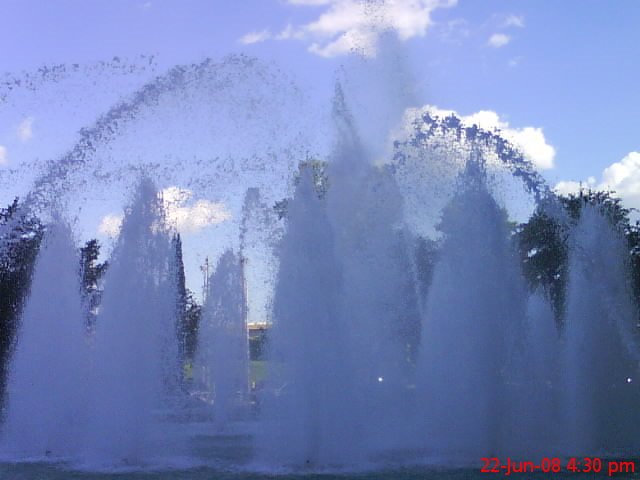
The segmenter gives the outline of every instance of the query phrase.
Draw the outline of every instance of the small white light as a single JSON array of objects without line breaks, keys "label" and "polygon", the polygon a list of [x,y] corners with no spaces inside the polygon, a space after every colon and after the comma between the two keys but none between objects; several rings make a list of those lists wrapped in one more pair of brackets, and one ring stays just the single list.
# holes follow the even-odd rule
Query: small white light
[{"label": "small white light", "polygon": [[383,377],[378,377],[378,381],[379,383],[383,382],[384,378],[383,380]]},{"label": "small white light", "polygon": [[627,383],[632,383],[632,378],[630,377],[627,378]]}]

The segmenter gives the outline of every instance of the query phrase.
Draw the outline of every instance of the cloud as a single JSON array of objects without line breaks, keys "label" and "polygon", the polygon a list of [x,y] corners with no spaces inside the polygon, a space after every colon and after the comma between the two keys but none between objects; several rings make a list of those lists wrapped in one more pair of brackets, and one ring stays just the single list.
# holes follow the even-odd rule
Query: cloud
[{"label": "cloud", "polygon": [[615,163],[604,169],[602,176],[602,180],[601,185],[615,190],[622,195],[640,195],[640,152],[631,152],[620,161]]},{"label": "cloud", "polygon": [[487,43],[490,46],[494,48],[500,48],[508,44],[511,40],[510,36],[502,33],[495,33],[491,35]]},{"label": "cloud", "polygon": [[626,155],[623,159],[608,166],[603,171],[599,182],[593,177],[589,177],[586,182],[566,181],[558,182],[554,188],[560,194],[576,193],[582,188],[588,188],[600,190],[614,191],[616,195],[623,199],[628,207],[640,209],[640,152],[633,151]]},{"label": "cloud", "polygon": [[300,33],[296,31],[293,25],[292,24],[288,24],[281,32],[274,37],[277,40],[286,40],[296,38],[300,38]]},{"label": "cloud", "polygon": [[248,45],[262,42],[273,37],[270,32],[266,29],[258,32],[252,32],[248,33],[240,38],[239,42],[243,44]]},{"label": "cloud", "polygon": [[295,39],[307,42],[309,51],[322,57],[333,57],[356,51],[366,56],[375,56],[380,33],[391,30],[396,32],[401,41],[424,36],[433,23],[431,15],[434,10],[454,6],[458,0],[397,0],[385,2],[364,2],[360,0],[285,0],[289,5],[301,7],[324,7],[316,19],[302,25],[289,25],[281,32],[273,37],[267,31],[248,33],[240,41],[244,43],[253,43],[271,38],[280,40]]},{"label": "cloud", "polygon": [[464,39],[470,36],[471,32],[468,21],[464,19],[459,18],[450,20],[443,24],[440,24],[438,30],[439,36],[441,40],[452,43],[459,43]]},{"label": "cloud", "polygon": [[555,192],[562,195],[575,194],[579,192],[582,189],[596,188],[596,181],[595,177],[589,177],[586,182],[566,181],[561,181],[556,184],[554,188]]},{"label": "cloud", "polygon": [[507,16],[503,23],[503,27],[507,28],[510,27],[524,28],[525,25],[524,20],[524,16],[520,15],[514,15],[512,14]]},{"label": "cloud", "polygon": [[119,234],[123,219],[122,215],[109,214],[104,217],[98,227],[98,232],[103,235],[113,238],[117,237]]},{"label": "cloud", "polygon": [[161,193],[165,210],[167,222],[172,226],[182,233],[194,233],[208,226],[223,222],[231,218],[231,214],[223,203],[217,203],[202,199],[192,202],[191,201],[193,195],[191,191],[177,187],[170,187],[163,190]]},{"label": "cloud", "polygon": [[463,123],[470,126],[475,125],[483,129],[490,131],[499,130],[502,137],[508,140],[521,149],[523,154],[529,159],[538,170],[554,169],[555,149],[552,145],[548,144],[543,132],[543,128],[529,126],[518,128],[511,127],[509,123],[501,118],[496,112],[489,110],[482,110],[466,116],[459,114],[452,110],[444,110],[432,106],[428,106],[424,109],[437,116],[444,117],[452,114],[461,119]]},{"label": "cloud", "polygon": [[0,166],[9,164],[8,163],[8,155],[7,148],[1,145],[0,146]]},{"label": "cloud", "polygon": [[[231,214],[223,203],[217,203],[202,199],[192,202],[193,193],[189,190],[173,186],[162,190],[160,194],[165,212],[166,223],[183,234],[194,233],[206,227],[223,222],[231,218]],[[113,214],[107,214],[102,220],[98,228],[99,233],[113,238],[118,236],[123,220],[123,215]]]},{"label": "cloud", "polygon": [[508,128],[508,126],[502,130],[502,135],[516,145],[520,146],[524,153],[534,164],[538,169],[542,170],[554,168],[555,148],[546,141],[542,128],[530,127],[526,127],[519,129]]},{"label": "cloud", "polygon": [[516,56],[518,57],[514,57],[509,60],[508,65],[509,67],[514,68],[518,66],[521,62],[523,58],[522,56]]},{"label": "cloud", "polygon": [[27,117],[20,123],[17,129],[17,133],[18,137],[22,142],[26,142],[30,140],[33,136],[33,129],[34,117]]}]

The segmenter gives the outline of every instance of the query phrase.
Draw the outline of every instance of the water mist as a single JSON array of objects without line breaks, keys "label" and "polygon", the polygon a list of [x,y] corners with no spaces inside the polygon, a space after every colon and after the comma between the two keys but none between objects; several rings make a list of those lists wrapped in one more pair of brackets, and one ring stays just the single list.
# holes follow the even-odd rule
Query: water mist
[{"label": "water mist", "polygon": [[484,170],[474,162],[470,162],[461,182],[459,192],[444,210],[439,228],[444,237],[439,261],[435,268],[422,328],[422,336],[418,373],[419,390],[425,410],[420,442],[431,454],[461,461],[476,461],[481,456],[496,456],[508,450],[510,433],[508,424],[509,392],[506,373],[510,365],[525,314],[524,286],[516,254],[510,243],[506,216],[487,190]]},{"label": "water mist", "polygon": [[324,198],[319,198],[311,168],[304,168],[293,199],[288,203],[286,232],[280,246],[280,266],[274,301],[274,323],[269,350],[269,358],[272,365],[264,402],[264,430],[260,443],[263,460],[289,466],[306,467],[349,464],[362,457],[362,426],[359,421],[358,405],[354,402],[353,353],[350,348],[349,337],[340,321],[339,309],[341,302],[342,273],[334,248],[333,233],[327,217]]},{"label": "water mist", "polygon": [[82,443],[82,427],[86,421],[87,407],[86,383],[87,347],[84,312],[80,296],[79,257],[69,228],[59,218],[47,227],[35,267],[30,291],[20,322],[16,346],[9,372],[7,416],[2,431],[2,449],[18,457],[67,457],[77,455]]},{"label": "water mist", "polygon": [[627,247],[624,237],[613,226],[605,214],[596,207],[584,205],[580,219],[573,231],[569,263],[570,271],[563,342],[561,398],[563,429],[563,448],[566,453],[583,455],[615,451],[637,445],[640,433],[640,417],[636,407],[640,401],[637,339],[632,332],[636,330],[637,312],[631,296]]},{"label": "water mist", "polygon": [[96,323],[90,414],[85,446],[85,456],[90,462],[137,464],[144,463],[163,453],[171,436],[171,428],[162,422],[161,414],[177,385],[178,371],[178,357],[176,327],[177,286],[172,271],[173,254],[169,234],[164,224],[161,204],[156,191],[150,181],[143,179],[131,207],[126,213],[105,281],[105,289]]},{"label": "water mist", "polygon": [[199,329],[198,361],[205,369],[205,382],[212,395],[214,419],[219,426],[226,424],[240,413],[241,407],[247,401],[248,385],[248,339],[247,332],[244,276],[242,260],[229,249],[220,257],[215,271],[209,281],[209,289],[203,311],[203,315]]}]

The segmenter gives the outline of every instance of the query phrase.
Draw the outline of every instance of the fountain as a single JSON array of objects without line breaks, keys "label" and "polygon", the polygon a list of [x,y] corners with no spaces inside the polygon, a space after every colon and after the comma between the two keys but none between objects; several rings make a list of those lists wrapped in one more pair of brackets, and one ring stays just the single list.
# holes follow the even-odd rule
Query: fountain
[{"label": "fountain", "polygon": [[419,387],[428,407],[424,413],[425,444],[429,449],[452,458],[472,460],[481,456],[498,456],[508,453],[513,426],[506,422],[510,408],[508,374],[514,353],[518,346],[518,336],[522,334],[526,301],[516,255],[510,245],[505,215],[486,189],[485,173],[481,165],[470,163],[462,179],[459,191],[444,211],[439,229],[444,236],[440,260],[436,266],[423,323],[418,372]]},{"label": "fountain", "polygon": [[238,406],[245,404],[248,394],[248,354],[244,276],[242,260],[228,249],[220,258],[215,271],[208,282],[210,286],[206,299],[199,329],[198,363],[204,367],[204,382],[211,395],[210,401],[213,406],[213,416],[217,424],[224,426],[237,415]]},{"label": "fountain", "polygon": [[638,404],[640,391],[635,380],[638,370],[639,353],[636,333],[637,313],[630,294],[629,271],[625,241],[621,233],[612,227],[605,213],[592,206],[586,206],[573,232],[573,240],[570,252],[570,274],[568,291],[566,325],[563,341],[562,362],[562,392],[563,447],[568,453],[575,454],[586,452],[610,452],[637,448],[639,419],[634,406]]},{"label": "fountain", "polygon": [[281,245],[281,260],[274,302],[274,317],[276,321],[270,341],[269,360],[275,364],[267,391],[269,395],[263,399],[265,416],[265,431],[260,443],[264,462],[269,462],[274,457],[279,463],[301,467],[345,464],[362,455],[362,425],[354,379],[354,352],[350,350],[349,332],[341,325],[339,313],[341,298],[342,272],[336,256],[332,231],[327,217],[325,201],[317,190],[311,169],[304,167],[294,197],[288,204],[288,228]]},{"label": "fountain", "polygon": [[[533,456],[594,455],[636,455],[640,435],[637,314],[630,277],[624,233],[598,208],[586,204],[572,220],[531,164],[499,134],[420,111],[406,124],[391,153],[359,132],[378,132],[378,126],[358,125],[340,83],[336,88],[331,122],[334,132],[329,142],[306,124],[304,102],[282,73],[244,56],[223,61],[176,67],[124,99],[80,133],[80,140],[37,178],[23,208],[41,214],[60,204],[82,232],[87,212],[100,211],[111,187],[118,200],[137,181],[111,253],[94,326],[87,330],[72,230],[55,215],[46,230],[12,353],[0,447],[1,467],[17,478],[20,472],[126,469],[134,478],[142,470],[178,470],[187,478],[253,474],[373,471],[437,477],[434,465],[455,469],[477,464],[482,456],[534,460]],[[185,352],[179,337],[181,272],[176,271],[173,219],[158,190],[176,191],[178,184],[201,200],[198,209],[224,204],[226,222],[208,224],[199,240],[219,252],[215,273],[208,278],[191,380],[184,375]],[[528,201],[564,229],[568,254],[566,296],[560,309],[546,289],[528,284],[507,199],[500,195],[503,179],[522,185]],[[247,320],[252,314],[269,320],[264,379],[251,391]],[[189,163],[199,174],[190,176],[181,165]]]},{"label": "fountain", "polygon": [[29,296],[21,320],[9,375],[7,397],[8,408],[1,442],[2,448],[13,455],[37,458],[71,456],[77,454],[82,444],[82,429],[87,417],[87,403],[88,347],[84,326],[84,311],[81,300],[77,266],[79,261],[70,229],[57,215],[46,232],[36,264]]},{"label": "fountain", "polygon": [[162,411],[170,407],[170,400],[178,386],[179,371],[176,328],[177,279],[172,274],[171,240],[165,225],[162,207],[155,189],[149,179],[143,179],[131,207],[126,213],[105,281],[105,288],[97,320],[93,349],[89,418],[84,436],[82,457],[96,463],[144,463],[159,455],[171,438],[171,428],[162,419]]}]

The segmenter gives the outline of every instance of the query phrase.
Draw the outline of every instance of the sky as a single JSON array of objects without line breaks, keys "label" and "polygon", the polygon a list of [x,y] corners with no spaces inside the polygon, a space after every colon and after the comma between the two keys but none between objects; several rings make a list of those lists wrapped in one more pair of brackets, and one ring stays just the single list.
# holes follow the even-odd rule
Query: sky
[{"label": "sky", "polygon": [[[396,54],[401,57],[403,71],[411,80],[410,106],[443,112],[454,111],[468,122],[487,128],[499,127],[506,137],[521,147],[553,187],[566,194],[582,185],[616,190],[627,206],[640,208],[640,94],[636,91],[640,74],[640,2],[633,0],[380,0],[365,2],[355,0],[0,0],[0,73],[34,72],[43,65],[64,64],[90,65],[116,57],[134,60],[153,55],[153,67],[124,82],[105,95],[66,100],[75,107],[35,108],[38,99],[0,105],[0,170],[26,168],[27,160],[50,158],[71,146],[78,131],[133,88],[177,64],[198,62],[207,57],[219,59],[231,53],[244,53],[270,61],[292,76],[317,103],[330,102],[336,78],[354,50],[367,59],[381,55],[382,43],[376,30],[371,31],[372,18],[396,38]],[[184,223],[187,235],[202,225],[224,222],[230,215],[220,203],[191,197],[188,191],[171,190],[170,194],[180,203],[174,214]],[[118,221],[112,212],[103,215],[102,235]]]}]

